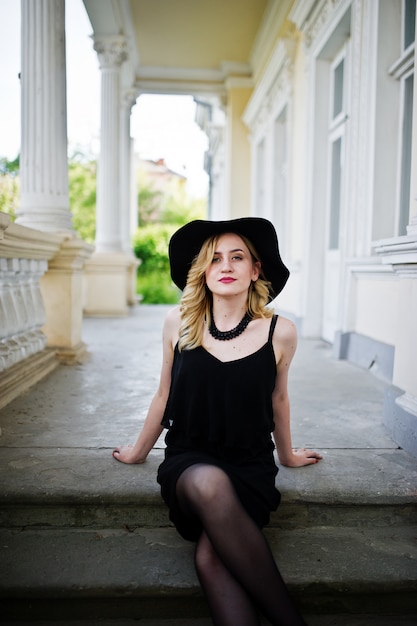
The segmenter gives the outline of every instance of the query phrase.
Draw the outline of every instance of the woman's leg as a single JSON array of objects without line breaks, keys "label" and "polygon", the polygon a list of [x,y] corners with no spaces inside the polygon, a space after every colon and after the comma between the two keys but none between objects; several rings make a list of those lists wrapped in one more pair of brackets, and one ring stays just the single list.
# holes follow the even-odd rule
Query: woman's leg
[{"label": "woman's leg", "polygon": [[[221,468],[205,464],[196,464],[186,469],[177,481],[177,494],[179,503],[185,514],[195,515],[199,518],[215,552],[230,574],[239,583],[274,626],[306,626],[290,598],[284,582],[278,570],[268,545],[262,533],[245,510],[240,502],[229,478]],[[226,625],[230,622],[217,622]]]},{"label": "woman's leg", "polygon": [[196,569],[199,580],[209,605],[214,625],[219,626],[259,626],[259,618],[250,598],[247,593],[230,573],[216,554],[207,535],[203,532],[196,546],[195,561]]}]

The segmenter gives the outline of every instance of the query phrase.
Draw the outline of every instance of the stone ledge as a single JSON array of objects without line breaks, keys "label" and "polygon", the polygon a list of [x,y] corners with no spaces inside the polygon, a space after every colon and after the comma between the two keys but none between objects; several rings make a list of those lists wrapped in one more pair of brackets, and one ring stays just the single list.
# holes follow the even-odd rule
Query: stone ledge
[{"label": "stone ledge", "polygon": [[0,409],[22,394],[57,368],[59,364],[54,350],[46,349],[21,361],[15,365],[3,371],[0,375]]},{"label": "stone ledge", "polygon": [[[0,498],[0,526],[16,527],[35,525],[51,526],[108,527],[134,527],[165,526],[169,525],[167,510],[161,498],[156,480],[157,468],[163,457],[163,450],[152,450],[146,465],[122,465],[111,459],[111,449],[48,448],[3,447],[0,470],[3,477]],[[281,467],[276,483],[282,494],[281,505],[271,518],[271,525],[282,528],[339,525],[361,527],[416,523],[417,505],[415,490],[417,471],[413,458],[401,450],[327,450],[325,461],[313,467],[294,470]]]},{"label": "stone ledge", "polygon": [[[2,477],[2,491],[0,498],[3,503],[9,499],[16,503],[26,499],[75,502],[84,503],[91,499],[104,502],[112,500],[131,504],[139,499],[148,502],[159,496],[159,487],[156,481],[157,468],[163,459],[164,450],[153,449],[144,465],[128,465],[119,463],[111,457],[111,447],[93,448],[66,447],[21,445],[15,448],[5,437],[2,443],[0,470]],[[288,503],[300,501],[313,503],[354,504],[417,504],[415,488],[417,481],[417,469],[414,458],[402,450],[366,449],[338,450],[328,449],[322,451],[325,457],[323,461],[311,467],[293,469],[280,466],[277,481],[277,486]]]}]

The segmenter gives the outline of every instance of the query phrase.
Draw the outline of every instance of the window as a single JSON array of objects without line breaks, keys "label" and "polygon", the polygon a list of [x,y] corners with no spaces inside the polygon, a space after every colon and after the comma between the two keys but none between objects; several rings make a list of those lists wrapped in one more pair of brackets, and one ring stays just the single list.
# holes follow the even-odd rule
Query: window
[{"label": "window", "polygon": [[344,89],[344,59],[342,59],[333,71],[333,119],[337,118],[343,112],[344,106],[343,107]]},{"label": "window", "polygon": [[331,105],[330,109],[329,132],[329,184],[328,235],[328,250],[339,250],[339,233],[341,204],[343,155],[345,126],[346,118],[346,91],[345,87],[346,81],[346,53],[344,48],[335,58],[331,65],[330,80],[330,99]]},{"label": "window", "polygon": [[342,168],[342,137],[340,137],[332,142],[331,167],[331,175],[330,206],[329,240],[328,245],[329,249],[339,249],[339,226],[340,218],[341,196]]},{"label": "window", "polygon": [[413,97],[415,30],[416,8],[416,0],[403,0],[402,9],[402,31],[401,52],[400,56],[390,68],[389,73],[400,82],[400,117],[399,140],[399,169],[397,203],[396,235],[406,235],[409,218],[411,168],[411,138],[413,118]]},{"label": "window", "polygon": [[415,40],[415,30],[416,8],[416,0],[404,0],[403,21],[403,50],[407,49]]},{"label": "window", "polygon": [[401,165],[400,188],[399,225],[399,235],[407,234],[407,227],[409,220],[410,185],[411,181],[411,160],[412,138],[413,102],[413,86],[414,80],[413,73],[403,80],[403,115],[401,145]]}]

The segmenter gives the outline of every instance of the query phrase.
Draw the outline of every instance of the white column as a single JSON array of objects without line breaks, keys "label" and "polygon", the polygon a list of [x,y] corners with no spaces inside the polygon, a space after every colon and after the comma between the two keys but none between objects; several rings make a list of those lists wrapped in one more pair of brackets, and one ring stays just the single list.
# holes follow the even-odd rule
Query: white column
[{"label": "white column", "polygon": [[22,135],[20,165],[21,189],[21,203],[17,213],[17,223],[40,230],[52,232],[73,232],[68,193],[66,85],[65,24],[65,0],[21,0],[21,44],[22,48],[21,71],[21,129]]},{"label": "white column", "polygon": [[96,223],[96,249],[98,253],[105,252],[120,252],[122,248],[119,202],[120,146],[119,142],[120,132],[120,73],[121,65],[126,58],[125,41],[123,37],[107,37],[94,40],[94,47],[98,55],[101,72],[101,143],[98,169]]},{"label": "white column", "polygon": [[131,171],[130,178],[130,232],[133,234],[136,230],[139,224],[138,209],[138,190],[137,169],[138,171],[137,158],[135,152],[135,143],[132,137],[130,144],[130,155],[131,153],[130,162]]},{"label": "white column", "polygon": [[130,124],[132,106],[136,103],[136,91],[130,90],[122,95],[120,118],[120,189],[120,226],[122,251],[130,254],[132,249],[131,234],[131,218],[130,214],[131,208],[131,173],[132,175]]},{"label": "white column", "polygon": [[[407,227],[407,235],[417,235],[417,155],[417,47],[415,47],[414,54],[414,76],[413,99],[413,113],[412,136],[411,176],[410,189],[410,200],[409,223]],[[417,14],[416,16],[416,28],[417,26]]]}]

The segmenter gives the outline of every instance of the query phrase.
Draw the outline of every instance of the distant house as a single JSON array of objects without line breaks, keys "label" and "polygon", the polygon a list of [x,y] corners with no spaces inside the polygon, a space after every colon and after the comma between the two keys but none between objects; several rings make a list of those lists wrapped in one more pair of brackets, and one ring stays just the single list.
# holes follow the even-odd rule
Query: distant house
[{"label": "distant house", "polygon": [[143,173],[151,184],[154,190],[164,193],[169,191],[174,185],[183,186],[187,183],[187,178],[183,175],[167,167],[165,161],[162,157],[156,161],[138,158],[137,167],[139,173]]}]

